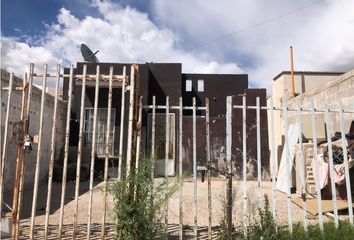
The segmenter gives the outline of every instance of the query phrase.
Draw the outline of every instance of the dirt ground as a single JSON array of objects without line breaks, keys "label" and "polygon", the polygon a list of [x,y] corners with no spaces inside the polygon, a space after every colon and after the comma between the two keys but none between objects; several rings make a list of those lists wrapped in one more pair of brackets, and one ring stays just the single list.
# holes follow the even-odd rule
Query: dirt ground
[{"label": "dirt ground", "polygon": [[[203,182],[197,181],[197,205],[198,227],[200,234],[200,239],[205,239],[208,223],[208,212],[207,181]],[[225,193],[226,181],[219,178],[219,180],[213,180],[211,184],[212,190],[212,224],[216,229],[223,216],[223,205]],[[93,203],[92,214],[93,234],[92,239],[99,236],[103,210],[103,183],[95,184],[93,192]],[[194,224],[192,204],[193,198],[193,182],[190,180],[185,180],[183,186],[183,223],[188,226],[186,232],[186,236],[190,235]],[[80,233],[78,239],[86,237],[86,228],[88,213],[88,209],[89,195],[87,182],[80,182],[80,189],[79,208],[78,221]],[[68,182],[66,194],[66,204],[64,210],[64,226],[65,236],[69,237],[72,232],[72,226],[75,206],[74,195],[75,182]],[[55,239],[57,235],[57,226],[59,222],[61,185],[60,183],[53,183],[52,209],[49,221],[51,238]],[[41,185],[39,191],[37,207],[37,216],[35,220],[36,228],[36,239],[42,238],[44,230],[45,214],[46,195],[47,185]],[[243,191],[242,182],[234,180],[233,184],[235,195],[235,204],[233,208],[233,221],[236,226],[242,226],[243,206]],[[169,209],[168,214],[170,235],[175,237],[178,233],[179,213],[179,203],[178,192],[176,192],[169,201]],[[250,221],[253,221],[258,209],[258,191],[257,182],[253,181],[248,181],[249,192],[248,197]],[[21,231],[22,239],[26,239],[29,231],[31,202],[31,192],[26,192],[24,198],[25,205],[21,222]],[[285,193],[277,192],[277,222],[285,226],[288,222],[287,197]],[[112,209],[113,199],[109,195],[108,199],[107,224],[108,239],[113,237],[114,233]],[[298,206],[292,203],[292,219],[294,223],[303,222],[303,210]],[[262,193],[268,195],[271,205],[271,194],[272,190],[270,182],[262,182]],[[317,218],[313,216],[308,216],[310,223],[315,223]],[[291,198],[298,198],[294,193]],[[162,179],[156,179],[157,182]]]}]

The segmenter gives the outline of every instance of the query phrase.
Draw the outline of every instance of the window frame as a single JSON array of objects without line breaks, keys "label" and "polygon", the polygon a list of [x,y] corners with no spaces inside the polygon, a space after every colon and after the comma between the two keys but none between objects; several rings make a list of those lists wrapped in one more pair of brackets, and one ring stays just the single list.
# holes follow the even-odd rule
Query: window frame
[{"label": "window frame", "polygon": [[186,79],[185,82],[185,92],[192,92],[193,88],[193,81],[190,79]]},{"label": "window frame", "polygon": [[204,79],[198,79],[197,84],[197,88],[198,92],[204,92],[205,90],[205,84],[203,83],[205,83]]},{"label": "window frame", "polygon": [[[98,108],[97,114],[96,139],[96,157],[101,158],[105,158],[105,150],[106,128],[107,124],[108,108]],[[94,108],[88,106],[85,110],[84,129],[83,128],[84,136],[83,146],[92,147],[93,128]],[[109,151],[109,157],[116,157],[119,155],[115,154],[115,130],[116,112],[116,108],[111,108],[111,123],[110,130],[111,140],[110,142],[111,148]],[[103,135],[103,142],[97,140]],[[103,127],[103,131],[98,127],[101,123]],[[103,110],[105,112],[104,116],[101,115]]]}]

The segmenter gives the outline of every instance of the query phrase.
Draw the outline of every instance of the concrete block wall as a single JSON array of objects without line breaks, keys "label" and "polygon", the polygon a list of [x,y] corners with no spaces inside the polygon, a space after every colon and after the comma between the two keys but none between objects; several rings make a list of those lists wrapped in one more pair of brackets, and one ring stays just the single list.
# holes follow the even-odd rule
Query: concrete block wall
[{"label": "concrete block wall", "polygon": [[[348,108],[353,100],[351,92],[353,89],[353,70],[346,73],[332,72],[295,72],[295,92],[298,96],[291,99],[291,81],[290,72],[283,72],[274,78],[272,85],[272,93],[273,103],[275,107],[282,107],[283,101],[286,99],[290,108],[297,108],[296,99],[300,97],[303,101],[303,108],[310,108],[311,104],[311,99],[315,98],[315,107],[323,110],[327,100],[332,108],[334,107],[337,109],[338,100],[341,99],[346,110]],[[284,139],[283,124],[283,115],[282,111],[274,111],[274,117],[275,149],[274,153],[271,151],[271,136],[272,130],[270,118],[270,114],[268,114],[269,143],[270,155],[270,159],[272,159],[273,153],[275,155],[276,161],[276,170],[278,167],[282,152],[282,147]],[[334,113],[330,113],[333,128],[333,132],[338,131],[339,119]],[[295,112],[289,112],[287,116],[291,117]],[[349,120],[346,120],[346,124],[345,128],[348,129]],[[267,101],[267,106],[270,106],[270,97]],[[346,119],[353,118],[346,113]]]},{"label": "concrete block wall", "polygon": [[[17,152],[17,135],[13,134],[14,123],[19,122],[20,118],[21,109],[22,91],[12,91],[9,120],[10,122],[8,130],[8,154],[6,167],[7,169],[5,184],[5,199],[9,199],[7,195],[12,195],[14,180]],[[52,123],[54,107],[54,96],[48,93],[47,92],[46,97],[44,112],[43,133],[41,153],[40,179],[41,183],[47,181],[48,175],[52,127]],[[58,161],[62,159],[62,155],[64,144],[65,131],[66,113],[66,103],[59,99],[58,106],[56,147],[55,156],[55,160]],[[30,116],[30,121],[29,134],[32,136],[38,135],[39,131],[39,117],[41,101],[41,91],[38,87],[33,87]],[[27,154],[25,180],[25,189],[33,189],[37,149],[37,145],[34,143],[32,151]],[[5,125],[5,120],[8,95],[8,91],[2,91],[1,98],[1,148],[3,145],[3,136]],[[10,74],[2,69],[1,71],[1,87],[8,87]],[[14,86],[22,86],[22,79],[15,77],[14,82]]]},{"label": "concrete block wall", "polygon": [[[296,108],[296,104],[297,98],[301,99],[303,108],[310,109],[312,100],[313,98],[314,102],[315,108],[323,111],[326,107],[332,110],[339,110],[339,103],[341,100],[344,110],[354,111],[354,69],[308,92],[302,94],[294,98],[289,101],[289,107]],[[330,133],[332,136],[336,132],[340,132],[340,124],[339,113],[331,112],[329,113],[330,121]],[[354,113],[343,113],[344,121],[344,128],[346,133],[349,131],[350,125],[354,118]],[[296,113],[290,113],[289,116],[290,116]]]}]

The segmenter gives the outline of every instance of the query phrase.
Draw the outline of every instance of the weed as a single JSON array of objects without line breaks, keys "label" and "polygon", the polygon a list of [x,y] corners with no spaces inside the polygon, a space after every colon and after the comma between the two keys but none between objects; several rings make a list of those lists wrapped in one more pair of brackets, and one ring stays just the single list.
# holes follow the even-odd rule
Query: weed
[{"label": "weed", "polygon": [[[165,236],[161,225],[160,216],[161,210],[171,196],[177,189],[177,185],[166,181],[164,181],[156,186],[154,186],[153,178],[151,178],[152,165],[154,161],[151,157],[149,157],[141,161],[138,172],[132,172],[126,179],[115,182],[110,185],[110,191],[114,198],[114,214],[116,233],[116,239],[132,240],[135,239],[163,239]],[[154,190],[152,196],[152,188]]]}]

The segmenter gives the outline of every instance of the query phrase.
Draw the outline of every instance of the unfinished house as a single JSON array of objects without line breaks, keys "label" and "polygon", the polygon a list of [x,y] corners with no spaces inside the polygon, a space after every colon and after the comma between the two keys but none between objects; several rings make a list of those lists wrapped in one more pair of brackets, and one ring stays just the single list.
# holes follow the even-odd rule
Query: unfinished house
[{"label": "unfinished house", "polygon": [[[350,219],[352,215],[351,203],[354,186],[354,170],[353,165],[354,151],[353,139],[354,127],[354,69],[345,73],[337,72],[294,72],[294,89],[292,89],[291,72],[282,72],[273,79],[273,97],[268,99],[268,107],[280,108],[274,114],[274,123],[269,125],[269,129],[274,135],[270,136],[271,162],[271,168],[278,179],[278,183],[290,177],[289,185],[278,184],[277,189],[284,192],[291,188],[295,189],[298,196],[304,198],[309,198],[308,205],[312,200],[315,205],[309,206],[309,213],[316,215],[321,211],[317,209],[316,201],[325,201],[323,213],[330,214],[337,222],[339,209],[349,211]],[[299,207],[303,205],[303,200],[297,199]],[[291,96],[293,91],[295,96]]]},{"label": "unfinished house", "polygon": [[[295,71],[294,74],[295,83],[294,90],[297,95],[301,95],[306,93],[326,83],[343,74],[343,72],[326,72],[304,71]],[[274,106],[282,107],[284,99],[291,99],[291,71],[283,71],[273,78],[272,87],[272,97]],[[281,157],[284,140],[283,128],[275,128],[275,150],[274,154],[276,159],[276,168],[278,168]],[[283,122],[280,111],[275,111],[274,116],[275,126],[282,126]],[[268,100],[268,106],[271,104]],[[273,155],[273,152],[269,153]]]},{"label": "unfinished house", "polygon": [[[323,226],[325,213],[331,215],[338,227],[341,210],[345,210],[353,223],[352,195],[353,163],[351,138],[354,134],[353,113],[353,88],[354,70],[343,74],[331,73],[329,77],[322,73],[295,73],[295,96],[290,96],[289,73],[283,73],[274,80],[273,98],[269,98],[266,106],[266,89],[249,89],[247,74],[193,74],[183,73],[181,64],[173,63],[120,64],[116,63],[77,63],[76,67],[65,68],[63,72],[58,64],[56,73],[47,73],[48,65],[44,65],[42,71],[36,71],[32,63],[24,87],[16,86],[3,87],[2,91],[8,94],[7,101],[1,99],[6,106],[4,127],[7,133],[2,141],[3,147],[2,163],[9,163],[17,149],[16,167],[13,163],[8,170],[2,166],[1,173],[1,198],[9,206],[1,205],[2,220],[4,233],[17,239],[80,238],[115,238],[115,220],[112,214],[112,198],[107,190],[110,183],[117,182],[140,171],[144,156],[152,154],[155,160],[154,171],[149,172],[148,176],[165,177],[154,182],[173,180],[178,183],[178,190],[163,207],[161,225],[169,239],[198,237],[212,239],[220,223],[218,215],[224,216],[225,210],[220,200],[224,195],[227,200],[226,222],[229,234],[234,226],[241,226],[246,235],[254,219],[255,203],[262,209],[265,194],[269,196],[273,218],[280,224],[286,223],[291,232],[293,225],[301,222],[307,227],[310,217]],[[34,86],[40,79],[44,90],[49,79],[53,79],[56,84],[54,99],[41,91],[39,112],[36,103],[39,99],[38,92]],[[17,119],[31,122],[20,129],[17,144],[13,144],[11,129]],[[319,159],[323,158],[327,169],[326,188],[322,188],[318,169]],[[8,178],[14,182],[12,205],[8,203],[6,190],[10,188]],[[22,95],[20,109],[23,116],[14,116],[12,106],[20,100],[20,91]],[[342,163],[338,164],[336,155],[341,148]],[[60,85],[63,81],[63,100],[59,95]],[[334,171],[338,167],[341,176],[337,179]],[[331,79],[325,83],[320,83],[315,79]],[[38,151],[27,152],[28,146]],[[169,186],[165,185],[163,191],[167,194]],[[282,152],[280,159],[275,158]],[[26,181],[33,183],[25,186]]]},{"label": "unfinished house", "polygon": [[[166,105],[166,97],[169,97],[169,105],[177,106],[181,97],[184,106],[192,106],[195,97],[197,107],[205,106],[205,102],[208,97],[210,109],[210,134],[213,164],[222,164],[225,160],[225,133],[226,96],[233,96],[233,104],[241,104],[243,96],[247,96],[247,105],[255,105],[255,98],[259,96],[262,107],[266,105],[266,89],[248,89],[248,74],[197,74],[183,73],[181,63],[147,63],[137,65],[139,69],[136,82],[136,88],[137,100],[141,96],[144,105],[152,105],[154,96],[156,105]],[[192,109],[183,111],[183,122],[184,134],[182,143],[178,142],[177,130],[179,123],[178,110],[172,108],[169,112],[170,123],[169,130],[169,176],[176,175],[179,144],[183,144],[183,171],[192,174]],[[110,177],[116,177],[119,155],[119,138],[120,138],[122,86],[114,84],[112,98],[112,116],[111,121],[112,127],[110,133],[112,137],[109,148],[110,156]],[[104,144],[107,113],[108,83],[100,82],[97,138],[96,173],[102,173],[104,164]],[[85,101],[83,155],[83,165],[88,169],[91,150],[93,115],[93,109],[95,97],[95,89],[94,82],[87,84]],[[156,144],[155,155],[156,159],[155,176],[164,176],[166,113],[166,109],[156,109]],[[70,153],[69,161],[76,161],[79,127],[79,118],[81,91],[81,87],[79,83],[73,87],[74,100],[72,107],[72,115],[70,139]],[[242,168],[241,135],[242,128],[241,109],[234,109],[233,134],[233,158],[238,159],[235,170],[240,172]],[[206,166],[205,138],[205,113],[198,109],[196,113],[197,129],[197,166]],[[150,153],[152,126],[152,109],[143,109],[141,125],[141,153],[146,154]],[[256,133],[255,126],[255,110],[247,110],[247,127],[250,159],[256,159],[256,144],[254,140]],[[267,114],[263,110],[261,114],[262,158],[268,159],[268,147]],[[99,63],[101,74],[108,74],[111,65],[114,69],[114,74],[123,73],[123,66],[130,66],[130,64],[123,64]],[[83,70],[83,65],[87,64],[87,74],[96,74],[96,63],[77,63],[74,73],[81,74]],[[67,87],[68,79],[64,79],[64,95],[68,94]],[[250,177],[256,176],[256,168],[251,167]],[[268,161],[265,161],[263,168],[268,172]],[[127,68],[126,76],[130,76],[130,69]],[[125,102],[125,109],[128,109],[129,102]],[[126,126],[128,120],[126,115],[124,122]],[[127,138],[123,137],[125,147]],[[122,156],[126,156],[126,147]],[[125,127],[124,136],[128,134]],[[67,74],[70,69],[65,69]],[[84,174],[89,172],[84,170]]]}]

